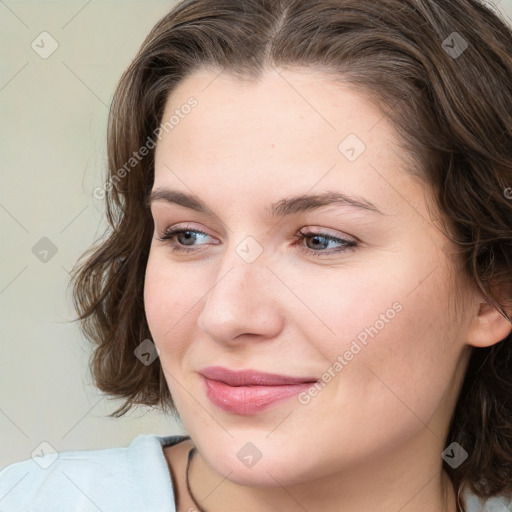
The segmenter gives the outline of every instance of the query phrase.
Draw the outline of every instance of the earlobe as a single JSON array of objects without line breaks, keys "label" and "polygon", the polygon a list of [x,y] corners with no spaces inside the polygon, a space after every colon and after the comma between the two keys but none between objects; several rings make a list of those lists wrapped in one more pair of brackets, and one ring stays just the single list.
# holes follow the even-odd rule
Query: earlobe
[{"label": "earlobe", "polygon": [[481,302],[477,314],[473,317],[469,331],[467,341],[469,345],[476,347],[487,347],[495,344],[505,339],[512,331],[512,323],[510,319],[511,314],[508,310],[509,320],[496,308],[487,302]]}]

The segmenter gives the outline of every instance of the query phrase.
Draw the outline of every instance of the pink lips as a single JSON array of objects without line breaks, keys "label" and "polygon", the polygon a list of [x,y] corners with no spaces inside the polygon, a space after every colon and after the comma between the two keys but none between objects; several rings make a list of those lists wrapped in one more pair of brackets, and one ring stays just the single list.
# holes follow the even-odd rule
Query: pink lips
[{"label": "pink lips", "polygon": [[200,373],[204,378],[207,396],[214,404],[227,412],[242,415],[253,415],[266,409],[277,401],[288,398],[308,389],[317,379],[313,377],[292,377],[250,370],[234,371],[218,366],[204,368]]}]

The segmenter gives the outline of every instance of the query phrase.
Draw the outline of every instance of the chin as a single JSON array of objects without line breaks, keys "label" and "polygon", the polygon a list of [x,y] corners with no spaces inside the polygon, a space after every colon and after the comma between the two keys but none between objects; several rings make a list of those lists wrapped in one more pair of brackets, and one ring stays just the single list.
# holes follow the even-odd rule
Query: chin
[{"label": "chin", "polygon": [[272,464],[269,464],[270,468],[264,467],[245,469],[240,469],[238,459],[235,469],[231,466],[215,468],[220,474],[229,475],[225,478],[238,485],[250,487],[273,487],[288,486],[296,483],[300,483],[301,480],[294,481],[293,475],[283,474]]},{"label": "chin", "polygon": [[240,451],[239,447],[227,456],[224,451],[224,455],[221,459],[214,453],[204,453],[204,456],[210,457],[205,461],[220,475],[225,475],[227,480],[239,485],[251,487],[274,487],[298,485],[307,481],[312,477],[309,471],[313,469],[304,464],[300,464],[298,460],[290,460],[285,457],[285,454],[276,450],[266,456],[262,455],[260,459],[250,467],[247,467],[238,455]]}]

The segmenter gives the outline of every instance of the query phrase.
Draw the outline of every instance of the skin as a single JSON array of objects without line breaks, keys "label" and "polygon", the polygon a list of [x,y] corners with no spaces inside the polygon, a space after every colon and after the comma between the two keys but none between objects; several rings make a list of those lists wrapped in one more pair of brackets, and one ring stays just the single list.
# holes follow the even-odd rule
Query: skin
[{"label": "skin", "polygon": [[[455,268],[448,241],[439,228],[439,219],[429,216],[429,187],[406,171],[412,166],[388,121],[363,94],[310,69],[268,69],[259,82],[241,82],[224,72],[201,70],[183,80],[168,98],[164,120],[194,95],[199,104],[159,141],[155,153],[155,185],[194,194],[216,213],[214,217],[159,200],[151,204],[156,229],[147,266],[144,295],[146,315],[171,394],[192,440],[163,449],[177,488],[179,512],[194,506],[186,491],[184,475],[188,449],[195,444],[198,451],[191,466],[190,481],[193,492],[207,512],[232,511],[414,512],[457,511],[454,491],[442,469],[441,454],[446,447],[445,438],[472,346],[488,346],[508,336],[511,326]],[[353,340],[397,302],[403,307],[306,405],[293,396],[254,416],[241,416],[223,411],[208,400],[198,370],[211,365],[321,378],[350,347]],[[374,202],[384,214],[338,205],[276,219],[266,216],[264,207],[287,196],[335,190]],[[207,232],[188,244],[183,236],[174,238],[174,245],[197,249],[192,254],[174,252],[158,238],[167,228],[182,225]],[[298,243],[294,236],[303,229],[358,241],[353,250],[313,257],[344,246],[309,237]],[[337,147],[351,132],[364,142],[366,149],[355,161],[349,161]],[[263,250],[251,264],[239,255],[236,247],[250,235]],[[254,467],[245,467],[236,454],[249,441],[263,454]],[[465,305],[455,316],[454,303]]]}]

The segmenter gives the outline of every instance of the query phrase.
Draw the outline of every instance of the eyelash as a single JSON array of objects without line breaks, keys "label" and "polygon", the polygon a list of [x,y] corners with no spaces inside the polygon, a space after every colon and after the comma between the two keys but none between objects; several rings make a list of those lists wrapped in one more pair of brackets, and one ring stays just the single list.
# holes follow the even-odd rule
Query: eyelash
[{"label": "eyelash", "polygon": [[[323,250],[319,251],[315,251],[311,249],[300,247],[303,252],[314,257],[319,257],[331,255],[349,251],[353,251],[357,244],[355,241],[334,237],[325,233],[315,233],[307,231],[302,233],[302,231],[294,237],[297,239],[296,245],[307,237],[317,237],[322,238],[330,242],[336,242],[343,244],[342,248],[328,251]],[[172,252],[189,253],[198,251],[198,249],[192,249],[181,246],[181,247],[175,245],[170,241],[176,236],[185,232],[190,232],[207,236],[211,236],[203,231],[196,229],[189,229],[181,227],[182,228],[169,228],[160,236],[157,239],[169,246]]]}]

